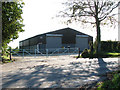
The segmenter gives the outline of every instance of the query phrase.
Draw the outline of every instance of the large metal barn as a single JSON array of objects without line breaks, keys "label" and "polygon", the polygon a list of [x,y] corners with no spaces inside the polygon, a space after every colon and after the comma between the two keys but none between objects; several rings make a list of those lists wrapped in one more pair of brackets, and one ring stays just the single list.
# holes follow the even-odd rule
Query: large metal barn
[{"label": "large metal barn", "polygon": [[81,52],[82,51],[86,48],[89,48],[89,42],[92,41],[93,41],[93,37],[91,36],[78,31],[70,28],[65,28],[63,29],[62,29],[46,33],[37,35],[33,37],[23,40],[19,42],[19,48],[22,49],[26,49],[33,50],[35,49],[40,50],[51,49],[66,48],[80,48]]}]

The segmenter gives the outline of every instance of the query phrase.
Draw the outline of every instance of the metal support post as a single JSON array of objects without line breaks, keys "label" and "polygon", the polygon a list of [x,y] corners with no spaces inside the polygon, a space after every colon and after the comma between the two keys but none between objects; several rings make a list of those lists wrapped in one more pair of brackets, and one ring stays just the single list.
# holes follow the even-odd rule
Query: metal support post
[{"label": "metal support post", "polygon": [[78,48],[78,56],[80,56],[80,48]]},{"label": "metal support post", "polygon": [[36,52],[37,50],[35,48],[35,58],[36,56]]},{"label": "metal support post", "polygon": [[48,57],[48,49],[46,49],[46,57]]},{"label": "metal support post", "polygon": [[24,52],[25,50],[23,48],[23,59],[24,57]]}]

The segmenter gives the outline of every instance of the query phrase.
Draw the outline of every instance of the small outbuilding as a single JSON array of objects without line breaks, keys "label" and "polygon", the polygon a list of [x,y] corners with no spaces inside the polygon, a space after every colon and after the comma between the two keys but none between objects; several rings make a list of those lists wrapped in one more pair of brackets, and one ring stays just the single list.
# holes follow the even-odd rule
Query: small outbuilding
[{"label": "small outbuilding", "polygon": [[22,49],[27,49],[31,50],[36,49],[40,50],[45,49],[50,49],[65,48],[80,48],[81,52],[82,51],[86,48],[89,48],[89,44],[91,40],[93,43],[93,37],[91,36],[78,31],[70,28],[65,28],[63,29],[62,29],[46,33],[37,35],[33,37],[23,40],[19,42],[19,48]]}]

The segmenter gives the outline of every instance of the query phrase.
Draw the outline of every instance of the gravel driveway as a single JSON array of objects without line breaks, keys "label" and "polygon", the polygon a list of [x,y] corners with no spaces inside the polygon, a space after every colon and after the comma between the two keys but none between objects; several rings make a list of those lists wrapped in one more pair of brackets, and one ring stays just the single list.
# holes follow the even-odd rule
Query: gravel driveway
[{"label": "gravel driveway", "polygon": [[106,78],[102,75],[113,70],[116,70],[117,68],[118,62],[118,58],[112,58],[88,59],[77,59],[72,56],[68,55],[64,55],[66,56],[51,56],[47,58],[46,57],[32,58],[27,58],[16,61],[11,63],[3,64],[2,65],[2,87],[5,88],[60,88],[58,87],[67,88],[77,88],[82,86],[86,84],[88,84],[105,79]]}]

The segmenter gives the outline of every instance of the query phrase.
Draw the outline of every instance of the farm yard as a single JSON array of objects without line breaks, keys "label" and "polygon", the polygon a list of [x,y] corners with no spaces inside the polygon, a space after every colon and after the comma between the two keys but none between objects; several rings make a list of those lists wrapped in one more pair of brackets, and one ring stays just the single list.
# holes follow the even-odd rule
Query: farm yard
[{"label": "farm yard", "polygon": [[14,62],[2,64],[2,87],[5,88],[78,88],[83,86],[87,84],[90,85],[91,85],[94,83],[105,79],[105,73],[108,72],[112,71],[117,70],[118,62],[118,58],[96,58],[92,59],[86,58],[87,59],[81,58],[77,58],[79,59],[74,58],[75,55],[62,55],[60,56],[52,56],[46,57],[42,56],[34,58],[30,57],[23,58],[17,57],[16,56],[17,60]]},{"label": "farm yard", "polygon": [[[1,22],[0,43],[1,47],[0,52],[1,57],[0,64],[0,81],[0,88],[6,89],[11,88],[19,88],[24,89],[29,88],[78,88],[78,89],[82,88],[86,88],[90,89],[94,87],[97,89],[108,88],[116,88],[120,90],[120,44],[119,31],[119,27],[116,27],[117,25],[119,26],[119,18],[117,21],[117,17],[119,17],[120,7],[120,1],[117,2],[112,0],[108,0],[108,3],[104,0],[98,1],[68,0],[70,1],[60,0],[48,0],[47,2],[43,2],[43,0],[37,0],[37,3],[32,0],[20,1],[16,2],[12,2],[12,0],[5,0],[7,1],[1,0],[4,1],[0,3],[0,8],[2,17],[0,18]],[[117,9],[119,13],[114,13]],[[32,15],[31,11],[35,11]],[[43,6],[46,5],[46,7]]]}]

